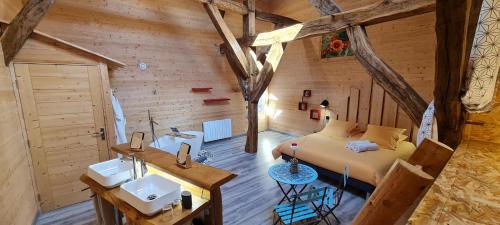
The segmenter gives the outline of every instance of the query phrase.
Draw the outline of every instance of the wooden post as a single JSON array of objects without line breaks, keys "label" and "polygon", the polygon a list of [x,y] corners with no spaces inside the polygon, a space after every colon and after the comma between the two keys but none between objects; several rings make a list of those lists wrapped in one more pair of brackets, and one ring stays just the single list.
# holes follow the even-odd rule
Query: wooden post
[{"label": "wooden post", "polygon": [[248,101],[248,123],[247,138],[246,142],[245,151],[249,153],[256,153],[257,151],[258,139],[258,103],[252,102],[253,101]]},{"label": "wooden post", "polygon": [[210,208],[210,220],[211,220],[209,224],[214,225],[223,225],[223,213],[222,200],[222,196],[220,188],[220,186],[215,186],[210,192],[211,207]]},{"label": "wooden post", "polygon": [[398,159],[393,165],[382,181],[375,190],[351,224],[354,225],[383,225],[394,224],[405,212],[421,194],[424,190],[432,184],[434,178],[428,174],[422,171],[421,167],[414,166],[402,160]]},{"label": "wooden post", "polygon": [[4,59],[5,65],[8,65],[16,55],[30,36],[34,29],[46,14],[49,8],[56,0],[29,0],[23,7],[10,24],[5,31],[0,39],[4,53]]},{"label": "wooden post", "polygon": [[460,100],[464,85],[464,79],[468,69],[469,60],[471,48],[475,33],[482,2],[482,0],[436,0],[436,36],[437,40],[436,57],[436,69],[434,94],[435,114],[438,122],[439,140],[454,149],[460,144],[462,137],[465,118],[465,113]]}]

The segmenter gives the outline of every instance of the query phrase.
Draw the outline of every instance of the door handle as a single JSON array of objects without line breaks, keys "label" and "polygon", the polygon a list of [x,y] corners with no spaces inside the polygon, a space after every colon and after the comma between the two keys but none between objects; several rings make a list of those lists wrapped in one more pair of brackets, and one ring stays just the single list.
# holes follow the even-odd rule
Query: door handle
[{"label": "door handle", "polygon": [[90,135],[93,137],[101,137],[102,140],[106,140],[105,131],[105,129],[104,128],[100,128],[99,132],[95,132]]}]

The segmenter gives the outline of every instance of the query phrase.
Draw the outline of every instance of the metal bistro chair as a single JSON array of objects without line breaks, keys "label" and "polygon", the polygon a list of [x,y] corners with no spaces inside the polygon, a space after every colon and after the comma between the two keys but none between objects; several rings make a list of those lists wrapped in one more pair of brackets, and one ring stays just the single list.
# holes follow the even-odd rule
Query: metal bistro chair
[{"label": "metal bistro chair", "polygon": [[322,218],[328,225],[332,224],[329,219],[328,216],[331,214],[334,218],[338,224],[340,224],[340,220],[338,218],[334,213],[334,210],[339,206],[344,192],[347,186],[347,182],[349,177],[349,165],[345,164],[344,168],[344,172],[342,178],[342,180],[336,188],[328,188],[326,198],[321,212]]},{"label": "metal bistro chair", "polygon": [[319,224],[323,219],[321,211],[325,200],[328,187],[323,188],[315,189],[293,196],[293,201],[290,203],[286,203],[278,205],[273,207],[278,219],[274,224],[278,223],[283,224],[295,224],[299,222],[302,224]]}]

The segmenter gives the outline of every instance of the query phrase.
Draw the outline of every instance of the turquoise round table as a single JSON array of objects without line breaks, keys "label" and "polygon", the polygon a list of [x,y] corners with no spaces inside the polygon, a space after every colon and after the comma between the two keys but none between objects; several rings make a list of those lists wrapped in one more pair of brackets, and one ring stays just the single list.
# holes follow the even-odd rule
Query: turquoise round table
[{"label": "turquoise round table", "polygon": [[[290,163],[280,163],[282,164],[277,164],[270,167],[268,173],[271,178],[275,180],[280,188],[284,195],[284,196],[279,203],[280,205],[285,199],[289,202],[292,202],[291,197],[288,195],[292,192],[293,195],[297,195],[303,192],[308,185],[318,179],[318,174],[312,167],[302,164],[298,164],[298,173],[294,174],[290,172]],[[289,191],[285,191],[283,184],[290,185]],[[304,186],[297,192],[297,188],[300,184]]]}]

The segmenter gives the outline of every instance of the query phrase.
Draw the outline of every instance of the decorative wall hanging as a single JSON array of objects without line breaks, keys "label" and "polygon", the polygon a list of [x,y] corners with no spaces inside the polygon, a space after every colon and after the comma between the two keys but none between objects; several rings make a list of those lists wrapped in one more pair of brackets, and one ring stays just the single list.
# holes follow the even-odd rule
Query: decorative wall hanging
[{"label": "decorative wall hanging", "polygon": [[494,102],[495,92],[495,88],[499,70],[500,42],[500,0],[487,0],[483,1],[481,10],[469,61],[469,70],[467,74],[466,92],[462,99],[463,104],[468,112],[477,113],[486,112],[490,110]]},{"label": "decorative wall hanging", "polygon": [[352,56],[353,52],[350,46],[350,42],[347,35],[347,32],[343,31],[345,32],[340,32],[324,35],[322,37],[321,58],[330,58],[337,57]]},{"label": "decorative wall hanging", "polygon": [[303,93],[302,98],[298,105],[298,109],[302,111],[307,111],[308,106],[307,102],[304,101],[304,97],[311,97],[312,95],[312,91],[310,90],[304,90]]},{"label": "decorative wall hanging", "polygon": [[308,104],[306,103],[308,102],[302,102],[304,101],[300,102],[299,101],[298,108],[299,110],[303,111],[307,111]]},{"label": "decorative wall hanging", "polygon": [[320,120],[321,116],[321,114],[320,110],[316,109],[312,109],[311,111],[310,109],[310,119],[316,120]]}]

